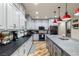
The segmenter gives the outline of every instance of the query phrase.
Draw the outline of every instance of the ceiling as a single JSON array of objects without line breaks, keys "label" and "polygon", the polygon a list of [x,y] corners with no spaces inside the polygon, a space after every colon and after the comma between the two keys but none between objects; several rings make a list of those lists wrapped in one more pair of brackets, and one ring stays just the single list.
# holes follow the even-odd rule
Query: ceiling
[{"label": "ceiling", "polygon": [[[67,4],[63,3],[41,3],[37,4],[31,3],[23,3],[24,6],[26,10],[26,14],[30,14],[30,16],[34,19],[44,19],[53,18],[54,16],[53,11],[56,11],[56,16],[58,16],[58,7],[60,6],[61,7],[60,12],[61,17],[64,15],[65,11],[65,5]],[[75,11],[75,9],[79,7],[79,3],[68,3],[67,5],[69,6],[67,7],[68,9],[69,14],[73,17],[73,15]]]}]

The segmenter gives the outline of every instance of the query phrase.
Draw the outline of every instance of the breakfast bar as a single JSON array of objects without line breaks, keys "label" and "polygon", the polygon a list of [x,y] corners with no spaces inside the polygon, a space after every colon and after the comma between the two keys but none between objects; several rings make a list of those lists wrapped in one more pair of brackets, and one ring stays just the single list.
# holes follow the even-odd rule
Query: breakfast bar
[{"label": "breakfast bar", "polygon": [[[79,41],[78,40],[74,40],[74,39],[66,37],[68,40],[66,40],[64,39],[65,37],[63,39],[61,39],[63,37],[58,35],[48,35],[46,36],[46,43],[47,43],[47,47],[49,49],[50,55],[55,55],[55,56],[79,56]],[[64,40],[63,39],[64,39]]]}]

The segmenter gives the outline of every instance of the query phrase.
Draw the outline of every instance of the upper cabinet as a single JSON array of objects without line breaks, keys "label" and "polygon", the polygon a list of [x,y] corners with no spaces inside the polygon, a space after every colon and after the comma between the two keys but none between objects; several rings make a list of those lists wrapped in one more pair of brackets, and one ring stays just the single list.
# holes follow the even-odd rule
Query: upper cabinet
[{"label": "upper cabinet", "polygon": [[2,3],[0,3],[0,31],[2,29],[6,29],[6,4]]},{"label": "upper cabinet", "polygon": [[19,11],[15,6],[11,4],[7,4],[7,28],[10,29],[19,29]]},{"label": "upper cabinet", "polygon": [[16,5],[12,4],[7,4],[7,28],[10,29],[14,29],[15,30],[20,29],[24,29],[25,27],[25,16],[22,11],[18,8],[17,7]]},{"label": "upper cabinet", "polygon": [[14,14],[15,16],[15,11],[13,5],[9,4],[7,4],[7,29],[13,29],[14,27],[14,21],[15,17]]},{"label": "upper cabinet", "polygon": [[23,6],[21,5],[23,4],[19,4],[20,6],[20,12],[21,10],[22,14],[25,14],[25,10]]},{"label": "upper cabinet", "polygon": [[25,29],[25,25],[26,21],[25,23],[26,20],[23,14],[21,12],[20,17],[20,29]]},{"label": "upper cabinet", "polygon": [[[25,19],[26,21],[25,16],[24,12],[25,14],[25,12],[23,8],[20,4],[8,3],[0,3],[0,31],[1,29],[4,30],[2,29],[6,30],[4,29],[8,30],[11,29],[9,30],[14,30],[25,29]],[[22,8],[21,9],[21,7],[22,7]]]},{"label": "upper cabinet", "polygon": [[14,25],[14,29],[19,29],[20,27],[20,13],[19,9],[15,7],[14,10],[14,14],[15,12],[14,17],[16,19],[13,20],[14,24],[12,25]]}]

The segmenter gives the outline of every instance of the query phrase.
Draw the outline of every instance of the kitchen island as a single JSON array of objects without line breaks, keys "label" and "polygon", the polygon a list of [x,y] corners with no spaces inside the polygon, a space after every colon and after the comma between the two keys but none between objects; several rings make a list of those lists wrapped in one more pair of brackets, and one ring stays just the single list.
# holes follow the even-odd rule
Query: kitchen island
[{"label": "kitchen island", "polygon": [[67,40],[63,40],[62,41],[61,36],[57,35],[47,35],[46,38],[47,47],[50,53],[50,55],[55,56],[79,56],[79,40],[77,40],[70,38],[66,37],[69,39]]},{"label": "kitchen island", "polygon": [[[6,45],[0,45],[0,56],[11,56],[12,55],[12,56],[20,56],[20,55],[24,55],[24,54],[27,55],[29,51],[30,48],[31,48],[31,45],[32,45],[32,38],[29,36],[29,37],[21,37],[17,39],[16,41],[13,41],[10,43]],[[30,42],[31,44],[29,46],[27,46],[28,42]],[[26,44],[25,47],[24,44]],[[18,53],[16,53],[17,51]],[[29,47],[29,50],[28,47]],[[28,48],[28,51],[27,51]],[[31,38],[29,39],[29,38]],[[30,40],[31,39],[31,40]],[[27,47],[26,46],[27,46]],[[21,50],[22,49],[22,50]],[[24,49],[24,50],[23,49]],[[21,54],[20,53],[21,53]]]}]

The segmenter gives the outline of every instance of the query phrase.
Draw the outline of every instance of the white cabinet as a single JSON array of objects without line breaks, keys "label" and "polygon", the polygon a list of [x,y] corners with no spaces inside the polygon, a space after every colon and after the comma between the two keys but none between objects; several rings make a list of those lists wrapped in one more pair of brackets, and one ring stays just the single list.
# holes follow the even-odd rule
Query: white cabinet
[{"label": "white cabinet", "polygon": [[20,11],[23,13],[21,14],[25,14],[25,10],[21,4],[19,4],[20,8]]},{"label": "white cabinet", "polygon": [[15,29],[19,29],[19,26],[20,22],[19,24],[20,18],[20,12],[15,6],[15,20],[14,18]]},{"label": "white cabinet", "polygon": [[0,29],[5,29],[6,27],[6,4],[2,3],[0,3]]},{"label": "white cabinet", "polygon": [[39,39],[39,34],[34,34],[33,36],[33,40],[34,40],[38,41]]},{"label": "white cabinet", "polygon": [[14,27],[14,21],[15,17],[14,14],[15,16],[15,11],[13,5],[9,4],[7,4],[7,29],[13,29]]},{"label": "white cabinet", "polygon": [[27,40],[24,44],[17,49],[11,56],[27,56],[32,46],[32,36],[31,38]]},{"label": "white cabinet", "polygon": [[[25,29],[25,22],[26,18],[25,20],[24,10],[20,10],[21,8],[21,7],[18,9],[14,4],[10,3],[7,3],[3,4],[5,3],[0,3],[0,29]],[[19,4],[17,5],[20,6]]]},{"label": "white cabinet", "polygon": [[25,17],[21,12],[20,17],[20,29],[25,29],[25,21],[26,21]]},{"label": "white cabinet", "polygon": [[26,46],[25,50],[25,55],[29,55],[28,54],[32,46],[32,36],[28,41],[28,43],[24,45]]},{"label": "white cabinet", "polygon": [[7,4],[7,28],[10,29],[19,29],[19,11],[15,6],[11,4]]}]

